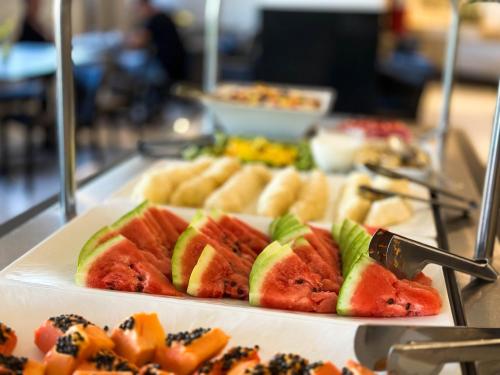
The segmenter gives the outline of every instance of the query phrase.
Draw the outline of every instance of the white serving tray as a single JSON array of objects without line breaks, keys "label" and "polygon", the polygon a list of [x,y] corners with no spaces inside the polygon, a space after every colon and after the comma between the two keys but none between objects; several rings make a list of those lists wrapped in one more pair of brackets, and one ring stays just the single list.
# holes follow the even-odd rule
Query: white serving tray
[{"label": "white serving tray", "polygon": [[[80,250],[89,237],[102,227],[110,224],[136,206],[133,202],[116,200],[99,206],[76,218],[16,261],[0,272],[0,284],[6,280],[13,280],[34,285],[41,285],[66,291],[74,294],[85,293],[111,298],[129,297],[130,293],[85,288],[77,286],[74,282],[74,277],[78,255]],[[281,316],[290,316],[311,317],[327,321],[332,321],[354,326],[364,323],[382,324],[453,325],[453,321],[442,269],[437,266],[429,265],[424,272],[433,279],[433,285],[439,292],[442,298],[443,306],[441,313],[435,316],[412,318],[371,319],[363,318],[350,318],[333,315],[326,315],[310,313],[299,313],[253,307],[246,302],[227,299],[203,299],[191,297],[184,297],[180,298],[148,295],[139,295],[153,301],[173,301],[178,304],[196,308],[229,309],[236,311],[261,312],[272,312]],[[268,218],[237,215],[255,228],[266,232],[270,222]],[[182,208],[169,208],[174,212],[189,221],[197,210]],[[430,239],[413,237],[431,244],[435,244],[434,240]]]},{"label": "white serving tray", "polygon": [[[402,223],[388,227],[387,229],[404,235],[437,238],[437,233],[433,213],[431,208],[427,203],[419,202],[411,202],[413,209],[413,214],[411,218]],[[325,217],[317,222],[329,224],[336,221],[336,217],[337,207],[342,190],[346,180],[346,175],[340,174],[327,174],[329,185],[329,201],[327,205]],[[115,192],[110,199],[120,198],[118,199],[132,200],[133,191],[135,186],[140,180],[143,174],[147,174],[154,170],[164,168],[169,165],[187,163],[186,161],[173,159],[165,159],[155,163],[140,175],[125,183],[123,187]],[[426,188],[410,182],[411,194],[423,198],[429,198],[429,193]],[[247,208],[244,214],[256,215],[256,202],[251,202]],[[307,175],[307,172],[302,173]],[[141,202],[136,201],[137,204]]]},{"label": "white serving tray", "polygon": [[[192,301],[184,301],[180,304],[176,299],[154,298],[137,294],[97,294],[89,290],[62,290],[49,287],[29,285],[13,281],[3,280],[0,284],[0,294],[4,299],[0,313],[0,320],[13,328],[18,336],[18,344],[14,354],[41,360],[42,356],[33,343],[33,331],[48,317],[66,313],[73,313],[81,315],[98,325],[113,327],[120,323],[126,317],[136,312],[157,312],[166,332],[175,332],[203,327],[219,327],[228,333],[231,337],[228,347],[240,345],[245,346],[259,345],[262,359],[267,360],[276,353],[294,353],[299,354],[313,361],[322,360],[330,360],[341,368],[348,359],[355,359],[354,344],[356,325],[318,317],[303,316],[298,314],[283,315],[271,310],[233,309],[221,306],[215,309],[209,305],[198,304]],[[459,374],[459,366],[447,366],[442,374]]]}]

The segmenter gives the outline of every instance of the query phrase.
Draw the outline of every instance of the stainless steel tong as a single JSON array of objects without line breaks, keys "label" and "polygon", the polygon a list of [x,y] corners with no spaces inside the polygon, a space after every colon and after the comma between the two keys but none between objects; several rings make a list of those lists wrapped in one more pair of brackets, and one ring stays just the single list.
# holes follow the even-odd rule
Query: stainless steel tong
[{"label": "stainless steel tong", "polygon": [[407,375],[411,374],[428,375],[438,374],[444,364],[456,362],[493,361],[495,362],[486,362],[489,370],[493,370],[492,374],[500,369],[500,329],[496,328],[442,327],[433,327],[429,326],[413,327],[389,325],[363,325],[358,328],[355,337],[355,352],[358,359],[363,365],[377,371],[387,370],[388,374]]},{"label": "stainless steel tong", "polygon": [[390,270],[400,278],[412,279],[429,263],[437,264],[446,267],[465,273],[490,282],[497,280],[498,274],[487,259],[473,260],[450,253],[443,250],[390,232],[383,229],[379,229],[372,238],[369,245],[369,255]]},{"label": "stainless steel tong", "polygon": [[367,195],[370,197],[380,198],[398,196],[405,199],[427,203],[440,206],[440,207],[445,208],[452,209],[460,211],[465,215],[469,214],[472,207],[467,204],[457,204],[444,202],[440,200],[436,199],[428,199],[408,194],[383,190],[371,187],[367,185],[362,185],[358,188],[361,195]]},{"label": "stainless steel tong", "polygon": [[477,208],[478,204],[476,201],[444,188],[436,186],[425,181],[403,174],[399,173],[387,168],[370,163],[365,163],[364,166],[373,173],[396,179],[405,179],[414,183],[428,188],[433,191],[462,202],[466,204],[471,208]]}]

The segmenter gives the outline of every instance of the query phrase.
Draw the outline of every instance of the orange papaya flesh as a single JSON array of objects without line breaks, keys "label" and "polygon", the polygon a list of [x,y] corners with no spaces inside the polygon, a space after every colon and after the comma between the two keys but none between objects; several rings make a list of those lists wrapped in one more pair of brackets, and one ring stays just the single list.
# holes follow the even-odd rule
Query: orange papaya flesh
[{"label": "orange papaya flesh", "polygon": [[375,373],[356,362],[352,360],[348,360],[344,368],[342,373],[346,373],[352,375],[375,375]]},{"label": "orange papaya flesh", "polygon": [[147,313],[138,313],[131,316],[116,328],[112,331],[111,337],[115,344],[114,351],[119,355],[125,358],[139,367],[151,361],[154,357],[156,348],[162,345],[165,337],[165,333],[156,313],[149,314]]},{"label": "orange papaya flesh", "polygon": [[18,357],[7,355],[0,354],[0,374],[11,375],[23,374],[24,375],[44,375],[45,371],[45,367],[43,364],[24,357]]},{"label": "orange papaya flesh", "polygon": [[59,337],[55,345],[45,356],[44,361],[46,368],[46,375],[62,375],[71,374],[81,362],[89,357],[101,349],[111,349],[115,346],[113,342],[101,328],[93,325],[85,325],[79,324],[70,328],[63,336]]},{"label": "orange papaya flesh", "polygon": [[78,366],[76,370],[79,371],[96,371],[119,372],[126,372],[137,373],[138,369],[135,365],[131,363],[124,358],[117,355],[112,351],[107,349],[103,349],[95,353],[85,360],[81,362]]},{"label": "orange papaya flesh", "polygon": [[56,343],[57,339],[61,336],[66,333],[68,329],[77,324],[82,324],[86,325],[93,324],[81,316],[74,314],[64,314],[59,316],[51,317],[48,319],[39,327],[35,330],[34,341],[38,348],[44,353],[48,352]]},{"label": "orange papaya flesh", "polygon": [[198,375],[244,375],[247,369],[255,367],[260,361],[258,353],[258,347],[256,346],[252,348],[246,348],[238,346],[229,350],[220,358],[212,362],[205,363],[197,372]]},{"label": "orange papaya flesh", "polygon": [[182,332],[175,334],[168,334],[163,344],[157,348],[154,361],[160,365],[162,369],[181,375],[185,375],[190,374],[194,371],[203,363],[217,355],[227,344],[229,337],[221,330],[217,328],[211,329],[198,328],[190,332]]},{"label": "orange papaya flesh", "polygon": [[163,370],[162,370],[160,365],[156,363],[151,363],[147,365],[146,365],[140,368],[139,375],[174,375],[176,374]]},{"label": "orange papaya flesh", "polygon": [[98,370],[77,370],[73,372],[73,375],[135,375],[136,373],[129,371],[108,371],[102,370],[104,371]]},{"label": "orange papaya flesh", "polygon": [[267,365],[261,364],[257,364],[255,367],[246,369],[245,374],[248,375],[291,375],[295,374],[312,375],[341,375],[342,373],[330,362],[319,362],[311,363],[306,359],[294,354],[277,354],[271,359]]},{"label": "orange papaya flesh", "polygon": [[0,322],[0,354],[7,355],[12,354],[17,343],[17,337],[14,330],[4,324]]}]

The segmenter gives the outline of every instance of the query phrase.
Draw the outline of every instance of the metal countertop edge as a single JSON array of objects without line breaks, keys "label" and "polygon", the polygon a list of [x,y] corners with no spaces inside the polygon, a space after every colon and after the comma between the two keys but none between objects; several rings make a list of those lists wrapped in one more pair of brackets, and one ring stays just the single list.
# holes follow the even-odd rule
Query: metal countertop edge
[{"label": "metal countertop edge", "polygon": [[[461,296],[455,273],[452,269],[446,268],[442,268],[451,309],[455,326],[467,326],[467,321]],[[439,247],[449,252],[449,244],[441,213],[439,206],[432,204],[432,210],[437,232],[437,242]],[[460,363],[462,374],[467,375],[476,375],[477,373],[475,362]],[[439,198],[438,194],[435,193],[431,193],[431,197],[435,199]]]},{"label": "metal countertop edge", "polygon": [[[53,195],[20,214],[12,218],[0,225],[0,239],[11,232],[35,217],[39,214],[53,206],[57,205],[59,192]],[[131,159],[137,155],[135,150],[112,162],[105,165],[103,169],[96,173],[86,177],[77,182],[77,188],[79,189],[99,178],[117,166]]]}]

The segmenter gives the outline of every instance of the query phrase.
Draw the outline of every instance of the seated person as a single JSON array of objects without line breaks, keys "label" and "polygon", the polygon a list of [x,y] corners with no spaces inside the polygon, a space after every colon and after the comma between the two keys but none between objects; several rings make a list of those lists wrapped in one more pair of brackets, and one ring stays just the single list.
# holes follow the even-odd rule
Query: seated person
[{"label": "seated person", "polygon": [[130,37],[128,41],[129,46],[133,48],[149,48],[158,61],[167,78],[168,84],[185,79],[186,77],[186,52],[180,36],[172,19],[165,13],[154,7],[150,0],[137,0],[137,13],[140,19],[141,25]]},{"label": "seated person", "polygon": [[21,30],[18,40],[22,42],[46,42],[50,40],[45,34],[43,28],[40,23],[38,19],[40,4],[40,0],[25,0],[25,6],[24,15],[22,23]]}]

